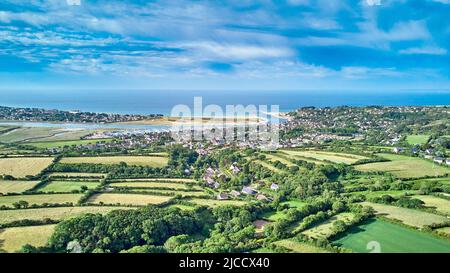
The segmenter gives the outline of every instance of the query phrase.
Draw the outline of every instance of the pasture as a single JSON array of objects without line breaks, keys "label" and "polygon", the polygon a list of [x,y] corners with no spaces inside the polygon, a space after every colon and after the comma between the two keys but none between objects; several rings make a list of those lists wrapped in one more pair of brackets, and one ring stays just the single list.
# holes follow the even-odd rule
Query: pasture
[{"label": "pasture", "polygon": [[385,221],[379,220],[373,220],[366,223],[349,229],[345,236],[333,242],[334,245],[341,246],[353,250],[354,252],[367,253],[371,251],[370,244],[372,242],[378,242],[379,244],[381,253],[436,253],[441,252],[446,253],[450,253],[450,242],[444,239],[440,239],[428,234]]},{"label": "pasture", "polygon": [[422,145],[427,143],[430,138],[430,135],[408,135],[406,139],[407,143],[411,145]]},{"label": "pasture", "polygon": [[423,159],[414,157],[410,157],[401,155],[387,154],[380,154],[378,155],[391,161],[386,162],[379,162],[360,165],[356,166],[355,168],[360,171],[379,172],[388,172],[400,178],[417,178],[427,176],[441,176],[450,173],[450,169],[445,167]]},{"label": "pasture", "polygon": [[53,159],[52,157],[20,157],[16,158],[0,158],[0,175],[10,175],[16,178],[23,178],[27,176],[34,176],[38,175],[38,174],[52,163]]},{"label": "pasture", "polygon": [[111,211],[121,209],[133,209],[128,207],[118,207],[96,206],[84,206],[82,207],[51,207],[47,208],[25,209],[4,210],[0,210],[0,224],[5,224],[26,219],[31,220],[43,220],[48,219],[57,220],[57,221],[88,213],[96,213],[105,214]]},{"label": "pasture", "polygon": [[377,215],[383,216],[387,218],[392,219],[398,220],[407,225],[416,227],[421,228],[425,226],[437,223],[443,223],[449,220],[446,217],[430,213],[412,209],[404,208],[393,206],[388,205],[365,202],[362,204],[372,207],[376,211]]},{"label": "pasture", "polygon": [[172,190],[168,189],[166,190],[150,189],[146,188],[148,189],[131,189],[128,191],[137,193],[139,192],[148,194],[161,195],[174,196],[178,195],[184,197],[208,197],[208,194],[203,191],[192,191]]},{"label": "pasture", "polygon": [[67,172],[56,172],[50,174],[49,177],[56,178],[54,177],[63,178],[86,178],[90,179],[95,178],[103,178],[107,175],[106,174],[98,173],[77,173],[71,172],[73,173]]},{"label": "pasture", "polygon": [[285,248],[289,250],[294,253],[330,253],[330,252],[326,250],[306,243],[295,241],[295,239],[284,239],[286,240],[282,240],[274,242],[275,245],[281,247]]},{"label": "pasture", "polygon": [[29,205],[29,206],[33,205],[54,204],[62,204],[69,203],[76,204],[80,198],[81,198],[82,194],[34,194],[32,195],[24,195],[2,196],[0,198],[0,206],[12,207],[14,203],[21,201],[26,201]]},{"label": "pasture", "polygon": [[40,226],[14,227],[0,230],[0,252],[3,251],[9,253],[18,252],[24,244],[29,244],[36,247],[40,247],[45,246],[48,240],[52,234],[56,225],[44,225]]},{"label": "pasture", "polygon": [[186,183],[196,183],[197,181],[193,179],[185,178],[144,178],[140,179],[125,179],[113,180],[111,181],[115,183],[118,182],[167,182]]},{"label": "pasture", "polygon": [[68,146],[73,146],[84,145],[100,143],[105,143],[110,142],[113,140],[111,139],[90,139],[88,140],[77,140],[57,141],[50,141],[34,142],[27,144],[25,145],[27,145],[42,149],[47,149],[63,147]]},{"label": "pasture", "polygon": [[306,150],[282,150],[283,152],[293,156],[299,156],[301,158],[309,158],[320,161],[325,162],[352,164],[360,160],[364,159],[368,159],[368,157],[358,155],[342,153],[330,152],[326,151]]},{"label": "pasture", "polygon": [[14,193],[21,193],[25,191],[29,190],[36,186],[39,182],[39,181],[9,181],[0,180],[0,192],[1,194]]},{"label": "pasture", "polygon": [[116,183],[111,183],[110,186],[115,187],[137,188],[154,189],[158,189],[163,188],[161,189],[182,190],[202,190],[201,187],[197,186],[189,186],[188,184],[176,182],[120,182]]},{"label": "pasture", "polygon": [[101,194],[96,194],[89,198],[87,203],[96,204],[103,204],[116,205],[114,204],[126,205],[143,206],[151,204],[157,205],[168,201],[173,197],[167,196],[163,196],[144,194],[128,194],[106,193],[99,193]]},{"label": "pasture", "polygon": [[17,142],[36,141],[50,141],[73,140],[77,140],[86,135],[90,132],[86,130],[76,130],[56,128],[44,127],[21,127],[14,130],[5,133],[0,136],[0,142],[11,143]]},{"label": "pasture", "polygon": [[344,221],[342,222],[349,223],[354,218],[354,214],[350,213],[340,213],[313,227],[302,232],[302,234],[303,234],[311,238],[318,239],[326,239],[332,235],[333,228],[333,224],[337,221]]},{"label": "pasture", "polygon": [[274,153],[266,153],[264,154],[268,160],[274,163],[274,162],[278,161],[285,165],[289,167],[291,166],[295,166],[297,165],[283,157],[282,154]]},{"label": "pasture", "polygon": [[69,164],[77,164],[81,163],[94,164],[110,164],[108,165],[118,164],[124,162],[129,165],[143,166],[152,167],[165,167],[168,162],[168,158],[160,156],[101,156],[97,157],[65,157],[59,162]]},{"label": "pasture", "polygon": [[75,191],[80,191],[83,186],[87,187],[89,189],[94,189],[100,185],[100,182],[76,181],[51,181],[38,190],[40,192],[49,193],[47,192],[69,193]]}]

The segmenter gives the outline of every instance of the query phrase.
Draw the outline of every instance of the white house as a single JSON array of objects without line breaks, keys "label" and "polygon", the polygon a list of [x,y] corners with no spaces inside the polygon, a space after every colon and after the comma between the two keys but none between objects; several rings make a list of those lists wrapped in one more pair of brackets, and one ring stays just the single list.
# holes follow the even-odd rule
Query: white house
[{"label": "white house", "polygon": [[253,188],[249,187],[243,187],[242,192],[243,193],[249,195],[255,195],[257,193]]},{"label": "white house", "polygon": [[450,159],[447,159],[446,162],[447,165],[450,166]]},{"label": "white house", "polygon": [[229,199],[229,197],[227,193],[223,192],[222,192],[218,194],[217,199],[220,200],[225,200]]},{"label": "white house", "polygon": [[273,183],[272,183],[270,187],[271,190],[277,191],[279,188],[279,186],[277,184]]},{"label": "white house", "polygon": [[445,161],[445,159],[441,157],[436,157],[432,160],[435,162],[441,164]]}]

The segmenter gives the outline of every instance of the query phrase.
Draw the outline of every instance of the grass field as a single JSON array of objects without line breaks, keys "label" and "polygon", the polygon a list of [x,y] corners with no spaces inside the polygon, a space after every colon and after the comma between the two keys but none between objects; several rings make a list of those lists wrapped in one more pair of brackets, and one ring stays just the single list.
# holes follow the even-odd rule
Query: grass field
[{"label": "grass field", "polygon": [[404,227],[395,224],[380,220],[375,220],[365,224],[352,228],[348,231],[346,236],[335,241],[334,244],[340,246],[350,249],[356,252],[364,253],[371,252],[367,245],[371,242],[378,242],[382,253],[432,253],[441,252],[450,253],[450,242],[446,240],[437,238],[431,235]]},{"label": "grass field", "polygon": [[442,228],[438,228],[436,231],[439,233],[442,233],[448,235],[450,235],[450,227],[446,227]]},{"label": "grass field", "polygon": [[103,142],[110,142],[113,140],[111,139],[93,139],[91,140],[77,140],[57,141],[50,141],[38,142],[34,142],[27,144],[27,145],[42,149],[48,149],[61,147],[68,146],[73,146],[82,145],[93,144]]},{"label": "grass field", "polygon": [[284,171],[275,167],[271,164],[260,160],[251,160],[251,162],[258,164],[275,173],[281,173]]},{"label": "grass field", "polygon": [[350,164],[354,163],[359,160],[363,159],[367,159],[367,157],[351,154],[339,153],[323,151],[307,150],[281,150],[285,153],[294,156],[298,156],[302,158],[311,158],[315,160],[322,161],[329,161],[335,163],[339,163]]},{"label": "grass field", "polygon": [[450,201],[447,200],[439,197],[427,195],[417,195],[412,197],[422,200],[425,204],[425,206],[435,208],[436,210],[437,211],[445,214],[450,215]]},{"label": "grass field", "polygon": [[365,198],[369,198],[380,197],[384,195],[389,195],[394,197],[398,197],[408,195],[417,193],[417,191],[411,190],[407,190],[403,191],[399,190],[391,190],[389,191],[370,191],[352,192],[348,194],[353,195],[363,195],[367,197]]},{"label": "grass field", "polygon": [[417,210],[410,209],[392,206],[387,205],[365,202],[362,204],[370,206],[378,213],[376,214],[383,216],[387,218],[399,220],[403,222],[404,224],[420,228],[429,225],[436,223],[443,223],[449,220],[446,217],[425,212]]},{"label": "grass field", "polygon": [[52,207],[48,208],[26,209],[0,210],[0,224],[4,224],[26,219],[31,220],[45,220],[43,219],[61,220],[76,216],[81,214],[90,213],[99,213],[104,214],[113,210],[124,209],[133,209],[126,207],[111,207],[103,206],[105,207],[97,206],[84,206],[82,207]]},{"label": "grass field", "polygon": [[81,198],[82,194],[34,194],[32,195],[24,195],[8,196],[4,196],[0,197],[0,206],[12,207],[12,204],[21,201],[25,201],[29,203],[29,205],[34,205],[32,204],[41,205],[47,203],[52,204],[56,203],[60,204],[67,203],[71,203],[76,204],[79,199]]},{"label": "grass field", "polygon": [[0,175],[10,175],[17,178],[23,178],[29,175],[34,176],[38,174],[52,163],[53,158],[49,157],[37,157],[33,158],[25,157],[19,158],[4,158],[0,159]]},{"label": "grass field", "polygon": [[284,218],[287,215],[282,211],[272,211],[270,212],[264,213],[262,216],[263,219],[265,220],[274,222]]},{"label": "grass field", "polygon": [[75,164],[79,163],[98,164],[118,164],[124,162],[129,165],[133,165],[155,167],[163,167],[167,165],[168,161],[168,157],[156,156],[102,156],[100,157],[67,157],[62,159],[60,163]]},{"label": "grass field", "polygon": [[168,201],[173,197],[167,196],[162,196],[142,194],[126,194],[106,193],[97,194],[92,196],[86,203],[99,204],[101,203],[106,204],[116,204],[127,205],[144,206],[150,204],[160,204]]},{"label": "grass field", "polygon": [[294,253],[330,253],[326,250],[303,242],[298,242],[292,239],[284,239],[286,240],[281,240],[273,243],[275,244],[275,245],[286,248]]},{"label": "grass field", "polygon": [[139,188],[153,189],[156,188],[165,188],[175,190],[201,190],[201,187],[197,186],[188,186],[188,185],[184,183],[174,182],[120,182],[116,183],[111,183],[110,186],[115,187]]},{"label": "grass field", "polygon": [[290,201],[286,201],[279,203],[282,205],[287,205],[291,208],[301,208],[307,204],[308,203],[298,200],[288,200]]},{"label": "grass field", "polygon": [[294,163],[282,157],[280,157],[278,153],[266,153],[268,154],[264,154],[269,161],[274,162],[279,161],[289,167],[292,166],[297,166]]},{"label": "grass field", "polygon": [[286,156],[288,158],[292,160],[300,160],[319,165],[323,165],[328,163],[322,161],[310,158],[307,158],[299,155],[296,150],[280,150],[276,153],[282,156]]},{"label": "grass field", "polygon": [[14,193],[21,193],[27,190],[31,189],[39,183],[39,181],[6,181],[0,180],[0,192],[1,194]]},{"label": "grass field", "polygon": [[208,206],[211,207],[215,207],[227,205],[238,206],[242,206],[248,203],[244,202],[246,201],[234,200],[219,200],[209,199],[191,198],[193,199],[189,199],[188,201],[198,205]]},{"label": "grass field", "polygon": [[419,145],[426,144],[430,138],[430,135],[408,135],[406,141],[407,139],[408,144],[413,145]]},{"label": "grass field", "polygon": [[10,253],[20,250],[23,245],[28,244],[37,247],[45,246],[48,240],[54,231],[55,225],[44,225],[40,226],[16,227],[0,230],[0,252],[2,251]]},{"label": "grass field", "polygon": [[428,176],[439,176],[444,175],[450,173],[450,169],[433,163],[434,162],[429,161],[419,158],[409,157],[401,155],[385,154],[380,154],[378,155],[392,161],[384,162],[379,162],[360,165],[356,166],[356,169],[362,171],[379,171],[392,173],[394,175],[401,178],[412,178]]},{"label": "grass field", "polygon": [[111,181],[115,183],[118,182],[168,182],[187,183],[196,183],[197,181],[193,179],[185,178],[146,178],[142,179],[127,179],[113,180]]},{"label": "grass field", "polygon": [[103,178],[107,175],[106,174],[98,173],[70,173],[58,172],[60,173],[55,172],[50,174],[49,177],[60,177],[75,178],[79,178],[77,177],[84,178]]},{"label": "grass field", "polygon": [[62,193],[67,192],[69,193],[76,190],[80,191],[82,186],[86,186],[89,189],[93,189],[99,186],[100,182],[73,181],[53,181],[49,183],[48,183],[43,187],[38,190],[40,192],[57,192]]},{"label": "grass field", "polygon": [[171,190],[167,190],[147,189],[130,189],[131,192],[136,192],[136,193],[140,192],[144,192],[149,194],[160,195],[168,195],[172,196],[179,195],[183,197],[208,197],[208,194],[203,191],[191,191]]},{"label": "grass field", "polygon": [[332,230],[334,222],[339,221],[337,220],[342,221],[346,223],[350,222],[354,217],[355,216],[351,213],[340,213],[313,227],[302,232],[305,235],[311,238],[318,239],[323,238],[321,239],[326,239],[332,235]]}]

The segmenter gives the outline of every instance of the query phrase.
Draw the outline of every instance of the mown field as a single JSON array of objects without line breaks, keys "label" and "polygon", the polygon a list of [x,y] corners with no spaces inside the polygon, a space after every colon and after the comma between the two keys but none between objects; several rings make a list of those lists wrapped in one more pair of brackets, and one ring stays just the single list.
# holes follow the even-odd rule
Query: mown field
[{"label": "mown field", "polygon": [[164,195],[173,196],[178,195],[184,197],[208,197],[208,194],[203,191],[191,191],[171,190],[169,189],[167,190],[147,189],[131,189],[128,191],[138,193],[138,192],[143,193],[157,195]]},{"label": "mown field", "polygon": [[93,189],[99,186],[100,182],[77,181],[51,181],[38,190],[40,192],[56,192],[60,193],[67,192],[69,193],[73,191],[80,191],[83,186],[87,187],[89,189]]},{"label": "mown field", "polygon": [[430,135],[409,135],[408,137],[407,135],[406,141],[411,145],[419,145],[426,144],[430,138]]},{"label": "mown field", "polygon": [[425,226],[437,223],[443,223],[449,220],[446,217],[430,213],[417,210],[404,208],[393,206],[388,205],[365,202],[363,204],[371,207],[375,210],[378,215],[383,216],[387,218],[398,220],[408,225],[416,227],[421,228]]},{"label": "mown field", "polygon": [[302,159],[302,158],[306,159],[311,158],[309,159],[317,160],[323,162],[330,162],[337,163],[352,164],[360,160],[369,158],[363,156],[351,154],[331,152],[324,151],[308,150],[282,150],[282,152],[295,157],[300,157],[297,159]]},{"label": "mown field", "polygon": [[104,214],[114,210],[125,209],[133,209],[129,207],[88,206],[84,206],[82,207],[51,207],[47,208],[25,209],[4,210],[0,210],[0,224],[4,224],[26,219],[31,220],[45,220],[43,219],[61,220],[87,213],[99,213]]},{"label": "mown field", "polygon": [[14,193],[21,193],[25,191],[29,190],[36,186],[39,182],[40,181],[10,181],[0,180],[0,192],[1,194]]},{"label": "mown field", "polygon": [[188,183],[195,183],[196,181],[197,180],[186,178],[144,178],[142,179],[126,179],[114,180],[110,181],[115,183],[118,182],[169,182]]},{"label": "mown field", "polygon": [[368,223],[358,226],[350,228],[346,236],[339,239],[333,242],[335,245],[344,247],[360,253],[366,253],[372,250],[369,243],[374,242],[379,244],[381,253],[438,253],[436,252],[450,253],[450,242],[444,239],[440,239],[426,233],[403,227],[402,226],[385,221],[379,220],[375,220]]},{"label": "mown field", "polygon": [[350,222],[354,217],[354,214],[350,213],[340,213],[313,227],[302,232],[302,234],[303,234],[311,238],[318,239],[326,239],[332,234],[332,230],[334,222],[338,221],[342,221],[346,223]]},{"label": "mown field", "polygon": [[31,195],[0,196],[0,206],[12,207],[13,204],[20,201],[26,201],[30,205],[41,205],[46,203],[51,204],[56,204],[71,203],[76,204],[80,198],[81,198],[82,194],[35,194]]},{"label": "mown field", "polygon": [[167,165],[168,161],[168,157],[158,156],[101,156],[99,157],[66,157],[61,160],[61,163],[74,164],[82,163],[95,164],[118,164],[124,162],[129,165],[145,166],[152,167],[163,167]]},{"label": "mown field", "polygon": [[173,182],[119,182],[117,183],[111,183],[110,186],[115,187],[137,188],[155,189],[160,188],[176,190],[202,190],[202,188],[198,186],[189,186],[189,185],[185,183]]},{"label": "mown field", "polygon": [[106,174],[98,173],[73,173],[64,172],[56,172],[50,174],[49,177],[58,177],[77,178],[85,178],[89,179],[94,178],[103,178],[107,175]]},{"label": "mown field", "polygon": [[30,175],[33,176],[37,175],[52,163],[53,159],[52,157],[21,157],[17,158],[0,158],[0,175],[10,175],[16,178],[23,178]]},{"label": "mown field", "polygon": [[273,243],[277,246],[279,246],[287,249],[294,253],[330,253],[326,250],[303,242],[298,242],[293,239],[284,239],[286,240],[281,240]]},{"label": "mown field", "polygon": [[388,172],[398,177],[403,178],[416,178],[428,176],[441,176],[450,173],[450,168],[448,168],[420,158],[410,157],[401,155],[387,154],[380,154],[378,155],[391,161],[386,162],[379,162],[360,165],[356,166],[356,170],[365,171]]},{"label": "mown field", "polygon": [[43,225],[41,226],[17,227],[8,228],[4,229],[0,229],[0,252],[2,251],[10,253],[20,250],[23,245],[28,244],[36,247],[40,247],[45,245],[52,234],[56,225]]},{"label": "mown field", "polygon": [[127,205],[144,206],[150,204],[160,204],[168,201],[173,197],[167,196],[162,196],[146,194],[127,194],[105,193],[96,194],[91,197],[87,202],[93,204],[116,204]]}]

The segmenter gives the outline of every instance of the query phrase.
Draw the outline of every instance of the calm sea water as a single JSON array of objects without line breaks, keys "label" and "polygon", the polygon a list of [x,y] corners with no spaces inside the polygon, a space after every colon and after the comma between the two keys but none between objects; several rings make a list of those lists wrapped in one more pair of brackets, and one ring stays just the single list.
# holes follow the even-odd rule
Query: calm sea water
[{"label": "calm sea water", "polygon": [[134,90],[122,91],[116,90],[50,91],[31,91],[0,91],[0,105],[18,107],[33,107],[50,109],[73,110],[114,113],[147,114],[160,114],[169,115],[172,107],[178,104],[184,104],[193,107],[194,96],[201,96],[203,100],[203,105],[216,104],[223,107],[227,105],[279,105],[281,111],[290,111],[305,106],[314,106],[318,107],[347,105],[352,106],[380,105],[387,106],[420,105],[450,105],[450,91],[401,91],[395,92],[349,91],[164,91]]}]

